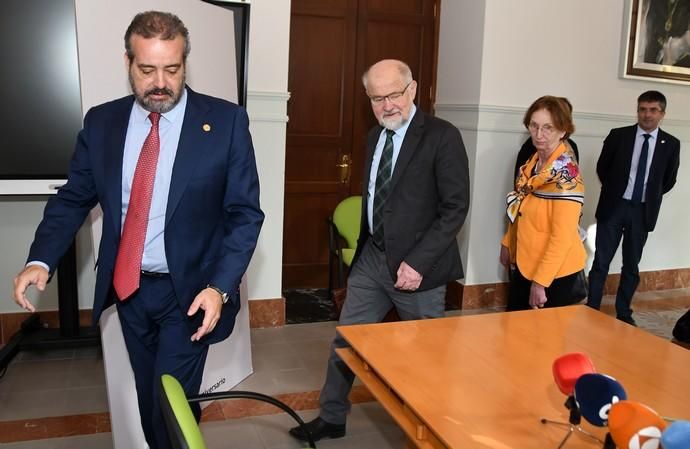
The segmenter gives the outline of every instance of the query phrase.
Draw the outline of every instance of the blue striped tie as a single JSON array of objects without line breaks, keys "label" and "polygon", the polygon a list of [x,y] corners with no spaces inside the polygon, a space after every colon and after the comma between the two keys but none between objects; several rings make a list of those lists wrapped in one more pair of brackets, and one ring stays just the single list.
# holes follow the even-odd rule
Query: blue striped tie
[{"label": "blue striped tie", "polygon": [[641,203],[642,201],[647,164],[649,148],[649,142],[650,134],[643,134],[644,140],[639,157],[633,192],[630,200],[635,203]]}]

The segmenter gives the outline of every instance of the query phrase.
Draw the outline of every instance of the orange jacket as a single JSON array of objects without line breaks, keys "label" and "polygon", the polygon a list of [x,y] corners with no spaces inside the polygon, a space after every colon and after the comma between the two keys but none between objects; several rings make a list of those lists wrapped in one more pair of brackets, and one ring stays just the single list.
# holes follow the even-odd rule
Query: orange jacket
[{"label": "orange jacket", "polygon": [[553,280],[576,272],[584,268],[586,260],[586,252],[578,231],[578,227],[582,206],[577,201],[544,199],[531,194],[523,198],[520,208],[517,230],[516,248],[510,248],[510,237],[511,227],[516,225],[511,223],[501,243],[512,252],[516,250],[515,259],[518,267],[523,276],[546,287],[550,286]]}]

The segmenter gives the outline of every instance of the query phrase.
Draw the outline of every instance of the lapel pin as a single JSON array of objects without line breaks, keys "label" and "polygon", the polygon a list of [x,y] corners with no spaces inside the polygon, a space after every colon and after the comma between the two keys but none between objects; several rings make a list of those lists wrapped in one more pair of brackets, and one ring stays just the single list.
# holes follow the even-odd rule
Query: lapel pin
[{"label": "lapel pin", "polygon": [[208,124],[203,124],[202,128],[205,132],[209,132],[211,130],[211,126]]},{"label": "lapel pin", "polygon": [[661,143],[664,144],[665,142],[665,140],[661,140]]}]

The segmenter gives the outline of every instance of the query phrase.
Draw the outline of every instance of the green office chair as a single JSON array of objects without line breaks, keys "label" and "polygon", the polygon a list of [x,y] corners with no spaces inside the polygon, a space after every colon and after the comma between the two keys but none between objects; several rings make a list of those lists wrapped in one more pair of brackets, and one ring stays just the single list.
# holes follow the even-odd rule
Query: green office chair
[{"label": "green office chair", "polygon": [[[328,290],[331,297],[334,288],[339,288],[343,286],[343,278],[344,266],[350,267],[356,250],[360,229],[362,198],[361,196],[351,196],[341,201],[336,207],[331,218],[328,220],[329,228],[329,285]],[[337,273],[337,285],[333,281],[333,261],[338,260]],[[343,239],[345,242],[346,246],[341,245]]]},{"label": "green office chair", "polygon": [[232,398],[253,399],[269,403],[281,409],[290,415],[305,431],[309,438],[309,448],[317,448],[306,428],[302,419],[287,405],[273,397],[254,392],[238,391],[230,391],[204,394],[190,397],[186,397],[183,389],[179,382],[171,375],[165,374],[161,377],[160,394],[160,399],[165,422],[173,449],[207,449],[198,425],[190,407],[189,403]]}]

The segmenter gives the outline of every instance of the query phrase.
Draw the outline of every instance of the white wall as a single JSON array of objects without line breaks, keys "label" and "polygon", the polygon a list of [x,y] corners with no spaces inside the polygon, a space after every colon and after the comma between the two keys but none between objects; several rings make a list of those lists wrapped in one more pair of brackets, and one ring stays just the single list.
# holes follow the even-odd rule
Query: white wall
[{"label": "white wall", "polygon": [[445,103],[460,104],[478,104],[480,98],[482,75],[482,63],[484,39],[485,0],[446,0],[441,2],[440,11],[439,58],[438,63],[437,86],[437,100]]},{"label": "white wall", "polygon": [[[656,89],[665,93],[669,103],[663,128],[680,138],[684,149],[690,145],[690,123],[686,113],[690,108],[690,89],[686,86],[620,78],[625,2],[589,0],[575,1],[529,0],[485,0],[483,30],[471,21],[479,7],[475,0],[456,0],[443,2],[444,14],[450,11],[453,17],[442,19],[440,61],[461,59],[469,53],[472,61],[481,66],[480,86],[474,84],[479,100],[465,89],[445,84],[437,95],[437,113],[456,124],[468,141],[476,141],[476,148],[469,150],[471,160],[472,200],[469,222],[459,239],[467,268],[465,282],[469,285],[505,281],[504,274],[497,261],[500,240],[505,228],[505,195],[511,188],[512,169],[519,146],[528,136],[521,123],[524,111],[539,95],[550,94],[568,97],[574,105],[576,132],[573,137],[580,147],[581,163],[587,190],[582,226],[588,227],[595,223],[594,215],[599,189],[595,166],[603,140],[611,128],[635,123],[636,97],[645,90]],[[690,267],[690,255],[677,249],[690,247],[690,239],[683,225],[687,216],[684,200],[690,192],[690,180],[683,178],[684,166],[683,161],[675,189],[665,197],[656,231],[650,235],[640,267],[642,271]],[[464,42],[466,30],[458,26],[443,26],[443,20],[469,22],[468,29],[482,32],[481,58],[462,45],[453,47],[443,42]],[[439,63],[439,88],[442,80],[462,79],[466,70],[459,63]],[[611,272],[620,272],[620,254],[611,264]]]},{"label": "white wall", "polygon": [[[266,217],[255,256],[248,271],[249,299],[276,298],[281,296],[283,193],[287,89],[287,68],[289,33],[289,0],[253,0],[251,9],[248,90],[248,107],[261,184],[261,201]],[[84,112],[92,105],[126,93],[127,86],[122,56],[124,52],[122,37],[131,17],[129,11],[133,6],[140,10],[156,8],[177,11],[190,30],[192,49],[189,61],[189,81],[191,86],[208,85],[208,78],[224,78],[223,69],[213,59],[216,52],[225,53],[231,50],[214,44],[209,23],[222,20],[227,11],[221,10],[211,19],[193,11],[219,11],[216,7],[199,1],[195,4],[187,0],[155,0],[119,2],[115,8],[108,1],[76,0],[80,32],[90,33],[89,43],[96,45],[79,49],[88,52],[80,55]],[[0,313],[21,311],[11,300],[12,279],[23,265],[36,226],[40,220],[45,198],[0,197],[0,247],[4,255],[0,260],[0,286],[3,290],[0,296]],[[84,226],[77,237],[78,267],[80,308],[91,309],[95,279],[93,268],[93,253],[89,226]],[[57,310],[56,286],[54,281],[43,294],[30,293],[39,310]],[[235,87],[232,81],[200,91],[224,97],[231,95],[223,86]],[[101,49],[110,47],[111,53]],[[104,10],[104,3],[111,9]]]},{"label": "white wall", "polygon": [[252,0],[250,36],[248,88],[249,92],[247,106],[250,118],[250,128],[253,138],[261,185],[261,206],[266,215],[258,246],[248,272],[249,299],[273,299],[282,297],[282,267],[285,152],[288,94],[287,90],[288,74],[290,0]]},{"label": "white wall", "polygon": [[515,106],[525,108],[540,95],[551,93],[569,97],[576,111],[626,115],[634,114],[637,96],[643,91],[651,89],[661,90],[669,99],[668,119],[685,118],[690,102],[690,88],[681,85],[620,78],[621,57],[627,20],[624,16],[624,7],[630,0],[618,1],[584,0],[572,1],[522,0],[518,2],[509,0],[487,0],[483,61],[481,103],[487,105]]},{"label": "white wall", "polygon": [[[441,4],[438,69],[437,74],[437,105],[436,112],[441,118],[445,116],[444,104],[478,104],[481,91],[481,84],[484,30],[485,0],[473,1],[446,1]],[[468,216],[457,238],[460,249],[461,258],[464,263],[465,279],[471,279],[473,266],[467,264],[469,257],[472,225],[474,218],[475,190],[472,189]],[[462,131],[463,139],[468,155],[470,175],[475,172],[476,150],[478,146],[476,128],[478,116],[470,112],[463,117],[463,125],[456,124]],[[450,30],[463,30],[461,34]]]}]

